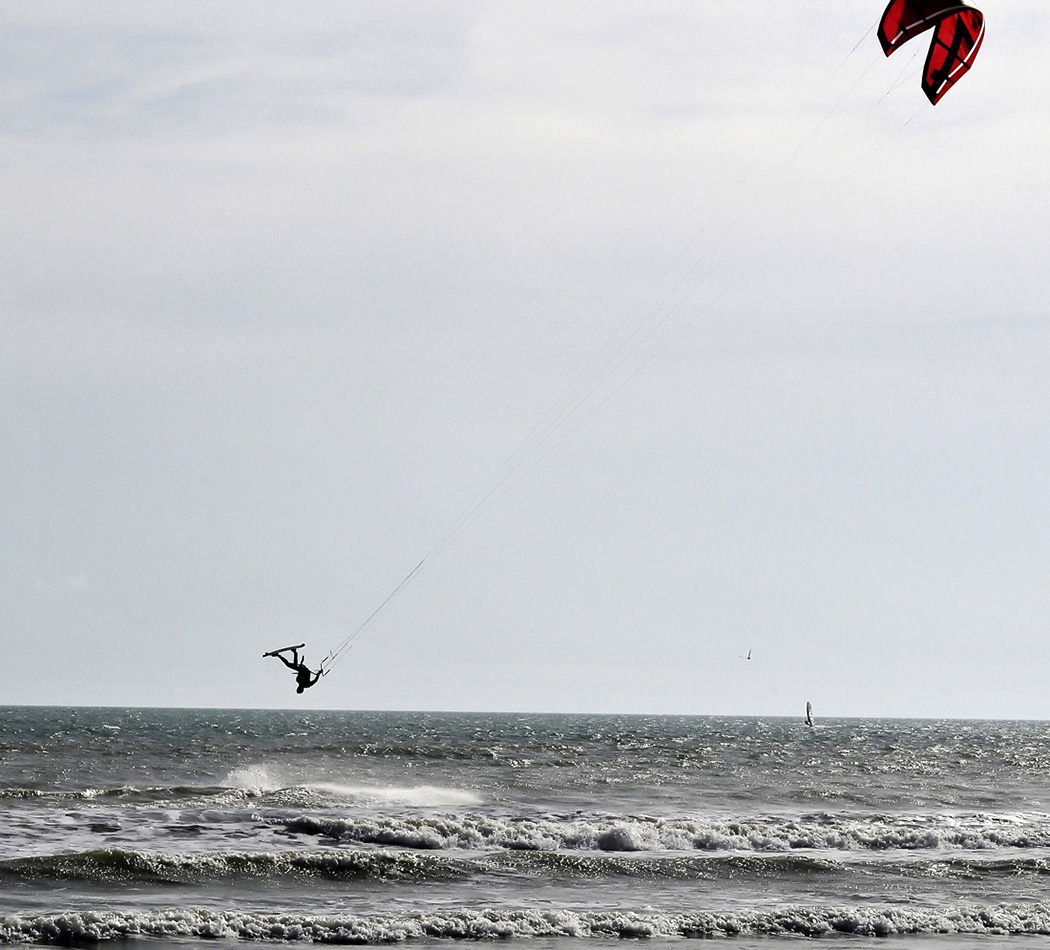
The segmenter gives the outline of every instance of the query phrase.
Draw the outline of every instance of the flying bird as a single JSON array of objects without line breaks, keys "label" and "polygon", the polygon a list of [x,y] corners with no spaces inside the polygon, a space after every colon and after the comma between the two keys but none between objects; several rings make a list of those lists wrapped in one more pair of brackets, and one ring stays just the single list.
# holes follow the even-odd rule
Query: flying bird
[{"label": "flying bird", "polygon": [[750,660],[752,651],[750,648],[746,656],[740,655],[738,655],[740,659]]}]

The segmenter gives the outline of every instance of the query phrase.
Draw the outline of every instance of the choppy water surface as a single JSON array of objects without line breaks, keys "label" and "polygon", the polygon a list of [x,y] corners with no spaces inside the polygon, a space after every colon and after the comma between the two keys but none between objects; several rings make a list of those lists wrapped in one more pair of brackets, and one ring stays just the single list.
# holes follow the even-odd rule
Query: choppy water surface
[{"label": "choppy water surface", "polygon": [[809,730],[801,721],[772,719],[115,709],[8,708],[0,710],[0,942],[23,944],[161,937],[184,945],[202,940],[376,942],[496,937],[597,943],[629,935],[662,941],[699,936],[732,935],[740,945],[769,937],[923,935],[957,947],[965,935],[981,935],[982,945],[1014,933],[1050,933],[1050,744],[1045,723],[871,720],[826,720]]}]

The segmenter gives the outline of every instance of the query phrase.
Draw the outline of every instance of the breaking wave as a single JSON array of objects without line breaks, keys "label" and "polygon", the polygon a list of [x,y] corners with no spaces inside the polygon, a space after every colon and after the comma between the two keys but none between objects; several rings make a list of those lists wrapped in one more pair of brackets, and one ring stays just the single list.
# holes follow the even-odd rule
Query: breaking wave
[{"label": "breaking wave", "polygon": [[402,941],[442,939],[643,937],[798,936],[815,937],[837,934],[884,936],[896,934],[941,934],[1050,935],[1050,906],[1044,902],[986,906],[878,908],[784,907],[758,912],[651,914],[557,910],[463,910],[384,916],[225,913],[200,910],[183,910],[158,913],[79,913],[33,916],[6,916],[0,923],[0,942],[71,944],[142,937],[178,937],[337,944],[383,944]]},{"label": "breaking wave", "polygon": [[214,807],[249,802],[272,807],[299,808],[337,808],[349,805],[368,806],[402,806],[412,808],[450,808],[477,805],[483,801],[476,792],[430,785],[406,786],[373,786],[332,782],[315,782],[295,783],[261,765],[232,770],[221,785],[121,786],[47,790],[19,787],[0,788],[0,800],[35,802],[45,804],[89,802],[107,802],[117,805],[162,804],[181,807]]},{"label": "breaking wave", "polygon": [[266,819],[293,833],[312,835],[332,841],[431,850],[504,850],[638,852],[685,851],[778,853],[804,849],[843,852],[959,850],[991,850],[1005,848],[1050,848],[1050,820],[1046,816],[1012,817],[979,815],[866,817],[818,814],[797,818],[758,818],[743,820],[667,819],[599,817],[577,818],[493,818],[478,816],[363,817],[299,816]]},{"label": "breaking wave", "polygon": [[402,852],[376,851],[309,851],[195,853],[177,854],[116,848],[107,848],[83,852],[42,857],[22,858],[0,862],[0,879],[86,881],[97,883],[178,883],[300,878],[306,879],[447,880],[462,877],[469,873],[465,864],[452,859],[436,860],[428,856]]},{"label": "breaking wave", "polygon": [[[484,852],[469,856],[386,849],[250,851],[171,853],[120,848],[105,848],[79,852],[0,861],[0,882],[79,882],[126,885],[215,884],[220,886],[241,881],[259,885],[313,880],[344,881],[362,880],[423,883],[527,875],[531,880],[580,881],[620,878],[655,881],[690,880],[702,881],[791,880],[839,874],[847,864],[830,856],[811,853],[761,855],[744,853],[713,855],[602,854],[516,851]],[[998,878],[1044,878],[1050,875],[1050,859],[1024,857],[1004,858],[955,857],[921,862],[879,860],[865,865],[866,877],[959,879],[991,881]]]}]

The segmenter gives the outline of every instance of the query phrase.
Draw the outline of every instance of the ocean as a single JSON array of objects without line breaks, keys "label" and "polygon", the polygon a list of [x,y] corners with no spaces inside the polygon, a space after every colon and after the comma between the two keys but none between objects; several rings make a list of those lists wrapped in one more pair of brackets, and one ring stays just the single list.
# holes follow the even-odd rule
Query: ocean
[{"label": "ocean", "polygon": [[442,943],[502,938],[545,950],[603,946],[629,937],[663,945],[691,938],[728,938],[735,947],[769,947],[818,938],[862,947],[886,937],[900,945],[988,948],[1020,934],[1050,935],[1050,727],[1047,723],[838,719],[775,718],[8,707],[0,709],[0,944],[82,946],[104,941],[183,947],[301,943]]}]

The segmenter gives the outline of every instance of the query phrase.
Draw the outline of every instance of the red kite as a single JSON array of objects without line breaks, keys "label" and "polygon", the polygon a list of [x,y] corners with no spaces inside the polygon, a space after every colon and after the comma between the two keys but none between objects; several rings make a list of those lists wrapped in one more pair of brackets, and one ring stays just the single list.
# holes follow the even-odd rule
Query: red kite
[{"label": "red kite", "polygon": [[934,34],[923,71],[922,88],[932,104],[936,104],[943,96],[972,66],[984,36],[984,18],[980,11],[965,4],[943,0],[890,0],[878,27],[878,36],[884,52],[888,56],[914,36],[933,28]]}]

